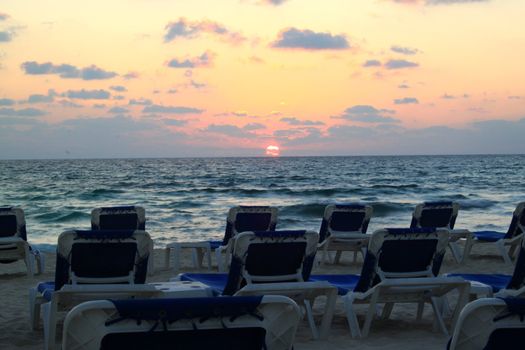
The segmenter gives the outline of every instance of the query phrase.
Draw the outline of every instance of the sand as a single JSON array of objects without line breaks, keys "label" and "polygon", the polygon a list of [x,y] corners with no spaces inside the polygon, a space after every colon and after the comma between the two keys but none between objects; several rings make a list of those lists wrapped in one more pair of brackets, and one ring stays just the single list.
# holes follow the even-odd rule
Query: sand
[{"label": "sand", "polygon": [[[422,322],[416,322],[416,308],[410,304],[396,306],[389,320],[374,320],[369,338],[363,339],[352,339],[343,313],[341,301],[338,301],[330,335],[327,340],[312,340],[306,321],[301,322],[296,338],[295,349],[408,349],[445,349],[448,338],[440,332],[433,330],[431,306],[426,305]],[[25,266],[21,261],[10,264],[0,264],[0,299],[2,303],[0,310],[0,349],[43,349],[43,330],[30,331],[29,323],[28,289],[35,286],[39,281],[50,281],[54,279],[55,258],[53,254],[45,254],[46,260],[45,274],[29,277],[25,274]],[[476,245],[473,250],[474,256],[464,265],[457,265],[449,252],[447,252],[441,272],[446,273],[454,272],[479,273],[512,273],[513,267],[505,265],[500,257],[496,255],[495,247],[488,245]],[[362,259],[358,259],[357,263],[351,262],[351,255],[347,253],[343,258],[341,265],[327,265],[315,269],[313,273],[360,273]],[[155,254],[156,272],[147,278],[149,282],[166,281],[175,275],[174,271],[162,269],[162,251],[156,249]],[[190,258],[186,255],[182,265],[182,271],[198,271],[190,267]],[[361,322],[363,318],[364,308],[357,311]],[[320,312],[321,308],[314,306],[314,311]]]}]

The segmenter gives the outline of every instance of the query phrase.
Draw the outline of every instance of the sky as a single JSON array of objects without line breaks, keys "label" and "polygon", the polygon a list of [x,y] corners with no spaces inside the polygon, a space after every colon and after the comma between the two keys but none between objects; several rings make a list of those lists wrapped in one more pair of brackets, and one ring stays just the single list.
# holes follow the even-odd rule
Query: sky
[{"label": "sky", "polygon": [[525,148],[525,31],[522,24],[525,17],[524,0],[104,0],[79,1],[63,0],[2,0],[0,7],[0,159],[233,156],[264,156],[269,145],[273,155],[290,156],[325,155],[489,154],[522,153]]}]

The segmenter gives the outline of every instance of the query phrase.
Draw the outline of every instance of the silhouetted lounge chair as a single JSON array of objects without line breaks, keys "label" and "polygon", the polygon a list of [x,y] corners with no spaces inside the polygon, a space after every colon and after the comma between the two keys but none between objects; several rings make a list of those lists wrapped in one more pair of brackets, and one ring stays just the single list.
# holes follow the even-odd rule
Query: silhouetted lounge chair
[{"label": "silhouetted lounge chair", "polygon": [[42,318],[44,323],[45,349],[52,349],[55,343],[57,312],[71,309],[75,305],[83,301],[98,299],[138,296],[144,297],[158,293],[153,286],[144,285],[147,271],[148,261],[152,253],[153,244],[148,233],[144,231],[118,230],[78,231],[64,231],[58,238],[55,277],[54,281],[40,283],[29,291],[31,325],[33,329],[37,328],[40,315],[40,307],[42,307]]},{"label": "silhouetted lounge chair", "polygon": [[356,260],[357,254],[360,251],[364,257],[368,243],[369,235],[365,235],[372,215],[373,209],[371,206],[358,204],[338,204],[326,206],[322,222],[319,233],[319,242],[318,249],[323,251],[322,262],[326,262],[329,251],[336,251],[335,264],[339,263],[342,252],[347,251],[354,252],[354,261]]},{"label": "silhouetted lounge chair", "polygon": [[[422,317],[422,307],[425,302],[431,303],[434,311],[435,319],[443,332],[447,335],[447,330],[442,318],[440,304],[438,299],[454,289],[458,289],[460,293],[459,300],[453,320],[457,318],[459,311],[468,297],[469,283],[460,278],[437,277],[440,269],[449,237],[448,230],[444,229],[425,228],[417,229],[383,229],[375,231],[370,239],[365,261],[360,275],[313,275],[309,280],[320,281],[327,281],[337,287],[344,300],[350,330],[353,337],[364,337],[368,335],[373,318],[376,312],[376,305],[384,302],[383,315],[384,319],[389,317],[395,303],[418,303],[419,307],[417,316],[418,320]],[[365,321],[362,330],[359,325],[354,307],[357,303],[365,303],[369,305]]]},{"label": "silhouetted lounge chair", "polygon": [[[506,233],[493,231],[473,231],[469,236],[465,245],[464,256],[466,260],[470,255],[473,245],[481,243],[491,243],[495,245],[504,260],[508,264],[512,264],[511,256],[513,256],[517,247],[520,246],[524,231],[525,231],[525,202],[521,202],[517,206],[513,213],[513,216],[509,227]],[[508,253],[506,247],[509,247]]]},{"label": "silhouetted lounge chair", "polygon": [[[307,282],[314,262],[318,239],[317,233],[310,231],[272,231],[268,232],[243,232],[235,237],[232,259],[229,273],[202,274],[188,273],[179,275],[177,279],[201,282],[211,287],[217,295],[283,295],[288,296],[297,301],[300,305],[304,305],[306,313],[314,338],[327,336],[333,315],[333,310],[337,294],[337,289],[326,282]],[[320,334],[318,332],[314,322],[311,310],[311,305],[318,296],[327,296]]]},{"label": "silhouetted lounge chair", "polygon": [[77,306],[67,315],[64,326],[63,349],[73,350],[78,349],[88,350],[109,349],[209,349],[228,350],[232,349],[255,350],[291,350],[301,313],[296,303],[287,297],[279,296],[265,296],[263,297],[236,297],[224,298],[220,297],[180,299],[160,299],[105,301],[90,301]]},{"label": "silhouetted lounge chair", "polygon": [[525,323],[524,319],[525,309],[525,298],[508,297],[506,298],[484,298],[476,300],[466,305],[462,311],[450,341],[447,347],[450,350],[476,350],[480,349],[489,350],[520,350],[524,348],[525,340]]},{"label": "silhouetted lounge chair", "polygon": [[28,275],[31,276],[36,273],[42,273],[44,269],[44,257],[40,254],[38,250],[30,246],[27,240],[26,226],[24,213],[21,208],[13,207],[0,207],[0,264],[5,264],[14,262],[19,260],[23,260],[26,266]]},{"label": "silhouetted lounge chair", "polygon": [[461,263],[463,259],[463,255],[459,246],[458,241],[463,238],[467,238],[470,233],[468,230],[455,230],[454,228],[460,207],[458,203],[449,201],[440,201],[438,202],[425,202],[417,205],[414,210],[410,227],[413,228],[431,228],[431,227],[448,229],[450,233],[450,238],[449,247],[457,263]]},{"label": "silhouetted lounge chair", "polygon": [[[205,254],[208,261],[208,269],[211,269],[211,258],[212,252],[215,252],[218,268],[220,272],[226,272],[233,245],[231,239],[235,237],[238,233],[248,231],[271,231],[275,230],[277,221],[278,209],[274,207],[264,206],[237,206],[230,209],[228,213],[226,226],[223,241],[185,242],[177,242],[171,243],[166,246],[165,267],[168,268],[169,264],[170,251],[173,250],[174,262],[174,270],[178,271],[180,264],[180,253],[182,248],[191,248],[195,250],[194,264],[199,266]],[[225,256],[224,260],[222,257],[223,253]]]}]

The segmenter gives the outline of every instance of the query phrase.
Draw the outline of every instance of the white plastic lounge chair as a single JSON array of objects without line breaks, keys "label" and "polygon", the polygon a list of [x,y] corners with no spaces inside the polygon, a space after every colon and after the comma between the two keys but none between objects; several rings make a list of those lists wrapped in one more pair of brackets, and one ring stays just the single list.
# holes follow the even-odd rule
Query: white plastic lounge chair
[{"label": "white plastic lounge chair", "polygon": [[361,252],[364,258],[370,235],[366,235],[367,228],[372,215],[373,209],[371,206],[358,204],[337,204],[326,206],[322,222],[319,233],[319,242],[318,249],[323,251],[322,262],[326,262],[329,251],[336,251],[334,263],[339,264],[342,252],[347,251],[354,252],[354,262],[356,261],[357,253]]},{"label": "white plastic lounge chair", "polygon": [[116,207],[105,207],[93,209],[91,215],[91,230],[145,230],[145,209],[140,206],[118,206]]},{"label": "white plastic lounge chair", "polygon": [[27,269],[27,273],[30,277],[36,273],[41,274],[44,269],[44,256],[40,254],[38,250],[30,246],[27,241],[26,226],[24,213],[22,209],[17,207],[0,207],[0,264],[5,264],[14,262],[20,260],[24,261]]},{"label": "white plastic lounge chair", "polygon": [[[339,288],[339,293],[343,298],[352,337],[366,337],[369,332],[373,318],[376,312],[376,305],[384,302],[383,315],[384,319],[389,317],[395,303],[418,303],[419,307],[417,316],[418,320],[422,317],[422,307],[425,302],[431,303],[437,324],[445,334],[448,334],[441,313],[440,298],[455,289],[459,290],[459,299],[453,319],[453,325],[461,308],[466,302],[468,297],[469,283],[460,278],[437,277],[449,239],[448,230],[444,229],[425,228],[419,229],[382,229],[374,232],[370,240],[361,275],[312,275],[310,280],[321,281],[328,281]],[[364,324],[361,330],[353,307],[359,303],[369,304]]]},{"label": "white plastic lounge chair", "polygon": [[72,350],[129,349],[210,349],[227,350],[232,349],[255,350],[291,350],[300,316],[300,312],[296,303],[287,297],[279,296],[266,296],[262,297],[223,297],[180,299],[149,299],[145,300],[97,301],[87,302],[77,306],[67,315],[64,326],[63,349]]},{"label": "white plastic lounge chair", "polygon": [[471,283],[471,297],[476,298],[483,296],[487,296],[491,297],[494,293],[497,296],[525,296],[525,240],[522,240],[515,266],[512,275],[498,274],[469,274],[457,273],[449,274],[446,276],[455,277],[459,277],[463,278]]},{"label": "white plastic lounge chair", "polygon": [[466,305],[461,312],[459,319],[447,348],[450,350],[477,350],[481,349],[488,350],[522,350],[525,346],[525,298],[519,298],[509,297],[507,298],[484,298],[476,300]]},{"label": "white plastic lounge chair", "polygon": [[58,237],[55,281],[40,283],[29,291],[31,329],[37,329],[39,320],[41,307],[44,326],[45,348],[52,349],[55,344],[57,317],[57,312],[68,310],[80,302],[99,299],[142,296],[148,297],[159,293],[154,286],[144,285],[147,271],[148,260],[152,252],[153,245],[149,235],[146,231],[114,230],[99,230],[95,231],[65,231]]},{"label": "white plastic lounge chair", "polygon": [[[272,231],[268,232],[242,232],[235,239],[232,260],[229,273],[201,274],[192,273],[182,274],[176,277],[181,280],[201,282],[209,286],[219,295],[283,295],[288,296],[305,308],[307,318],[314,338],[326,338],[330,329],[337,293],[337,289],[326,282],[307,282],[314,262],[318,239],[317,233],[310,231]],[[318,296],[327,296],[320,332],[318,331],[313,319],[311,307]]]},{"label": "white plastic lounge chair", "polygon": [[445,228],[449,230],[450,234],[450,238],[449,247],[456,262],[460,264],[463,260],[463,256],[458,242],[460,239],[468,237],[470,233],[468,230],[455,230],[454,227],[458,214],[460,206],[457,202],[447,201],[441,201],[437,202],[425,202],[417,205],[414,210],[410,227],[413,228],[423,228],[428,227]]},{"label": "white plastic lounge chair", "polygon": [[[513,216],[509,227],[507,233],[492,231],[473,231],[468,237],[465,246],[464,259],[467,259],[470,255],[473,245],[481,243],[494,243],[506,264],[512,264],[511,257],[514,255],[516,248],[520,246],[525,230],[525,202],[521,202],[517,206],[513,213]],[[507,252],[507,247],[509,247]]]},{"label": "white plastic lounge chair", "polygon": [[[191,248],[195,250],[194,259],[194,265],[199,266],[205,254],[208,262],[208,269],[211,269],[211,257],[212,251],[215,252],[218,268],[220,272],[226,272],[233,245],[231,241],[238,233],[248,231],[274,231],[276,226],[278,211],[277,207],[261,206],[237,206],[230,209],[228,213],[226,226],[223,241],[179,242],[171,243],[166,246],[165,267],[169,268],[170,251],[173,251],[174,265],[174,270],[178,272],[180,263],[180,253],[182,248]],[[226,259],[221,259],[224,253]]]}]

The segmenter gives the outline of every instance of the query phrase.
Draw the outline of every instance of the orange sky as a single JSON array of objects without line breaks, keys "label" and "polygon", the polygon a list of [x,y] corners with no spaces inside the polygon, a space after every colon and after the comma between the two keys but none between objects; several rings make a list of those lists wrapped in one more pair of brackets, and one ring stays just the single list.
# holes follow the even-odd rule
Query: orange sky
[{"label": "orange sky", "polygon": [[208,1],[126,0],[78,2],[65,1],[3,0],[0,6],[0,158],[39,158],[133,156],[212,156],[265,155],[267,145],[279,145],[282,155],[497,153],[520,153],[523,148],[525,89],[525,32],[522,28],[525,6],[522,0],[438,0],[404,1],[292,0],[282,1],[232,0]]}]

